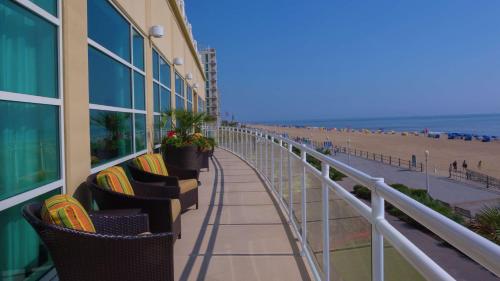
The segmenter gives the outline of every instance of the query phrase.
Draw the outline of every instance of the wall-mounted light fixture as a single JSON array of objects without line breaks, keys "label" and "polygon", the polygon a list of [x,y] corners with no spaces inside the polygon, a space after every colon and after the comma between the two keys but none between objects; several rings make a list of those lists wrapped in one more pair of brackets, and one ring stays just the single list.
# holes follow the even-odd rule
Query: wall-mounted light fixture
[{"label": "wall-mounted light fixture", "polygon": [[179,65],[179,66],[184,64],[184,62],[182,58],[178,57],[177,57],[173,59],[173,64],[175,65]]},{"label": "wall-mounted light fixture", "polygon": [[150,36],[157,38],[162,38],[164,35],[164,27],[161,25],[155,25],[150,28]]},{"label": "wall-mounted light fixture", "polygon": [[193,74],[190,72],[189,71],[186,75],[186,79],[188,80],[192,80],[193,78]]},{"label": "wall-mounted light fixture", "polygon": [[197,90],[199,88],[199,84],[198,83],[194,83],[193,85],[193,89]]}]

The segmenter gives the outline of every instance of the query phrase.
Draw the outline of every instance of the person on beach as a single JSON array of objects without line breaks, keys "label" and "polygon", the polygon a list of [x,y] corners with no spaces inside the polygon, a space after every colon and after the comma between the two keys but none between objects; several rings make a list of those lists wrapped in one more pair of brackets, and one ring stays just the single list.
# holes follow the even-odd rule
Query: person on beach
[{"label": "person on beach", "polygon": [[466,160],[464,160],[462,166],[464,170],[467,170],[468,166]]},{"label": "person on beach", "polygon": [[453,168],[456,172],[458,165],[457,161],[455,161],[451,164],[453,165]]},{"label": "person on beach", "polygon": [[450,163],[449,170],[449,178],[453,177],[452,176],[453,164]]},{"label": "person on beach", "polygon": [[480,171],[482,168],[482,160],[479,161],[477,166]]}]

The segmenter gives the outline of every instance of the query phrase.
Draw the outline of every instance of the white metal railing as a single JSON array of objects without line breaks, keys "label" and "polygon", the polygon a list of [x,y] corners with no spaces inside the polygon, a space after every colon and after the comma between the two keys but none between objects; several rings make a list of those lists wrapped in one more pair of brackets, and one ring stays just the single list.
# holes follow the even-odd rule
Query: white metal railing
[{"label": "white metal railing", "polygon": [[[368,221],[371,226],[371,279],[375,281],[384,281],[384,239],[391,245],[427,280],[455,280],[452,276],[389,223],[385,217],[384,201],[389,202],[469,257],[496,275],[500,277],[500,247],[475,233],[392,188],[385,183],[384,179],[372,177],[330,157],[289,139],[273,133],[247,128],[221,127],[204,127],[205,134],[215,138],[219,147],[233,153],[256,169],[278,200],[301,243],[302,252],[306,257],[317,280],[334,280],[330,258],[330,243],[332,234],[330,230],[330,195],[334,195],[347,204]],[[318,259],[308,241],[307,211],[312,203],[308,202],[306,189],[311,176],[321,181],[321,195],[322,257]],[[371,207],[358,199],[336,182],[330,179],[330,166],[371,190]],[[294,184],[292,166],[300,163],[298,168],[302,195],[300,199],[301,210],[300,225],[294,218]],[[321,172],[307,162],[307,154],[321,161]],[[293,152],[293,148],[300,149],[300,158]]]}]

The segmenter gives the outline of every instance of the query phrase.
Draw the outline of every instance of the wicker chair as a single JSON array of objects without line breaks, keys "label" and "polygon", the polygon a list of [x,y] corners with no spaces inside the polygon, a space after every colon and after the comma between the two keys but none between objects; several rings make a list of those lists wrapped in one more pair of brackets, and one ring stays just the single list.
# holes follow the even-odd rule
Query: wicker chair
[{"label": "wicker chair", "polygon": [[149,218],[149,224],[151,232],[155,233],[172,232],[181,237],[181,217],[180,213],[174,220],[173,217],[171,199],[176,197],[175,188],[154,184],[138,182],[130,180],[135,195],[131,196],[111,191],[103,188],[98,185],[96,179],[97,174],[93,174],[88,177],[86,182],[92,193],[93,198],[96,202],[100,210],[121,209],[139,209],[144,213],[148,214]]},{"label": "wicker chair", "polygon": [[172,189],[175,194],[175,198],[179,198],[181,202],[181,207],[183,211],[194,205],[198,210],[198,187],[194,188],[185,188],[183,185],[185,180],[195,180],[199,184],[197,180],[198,172],[194,170],[187,170],[177,169],[167,168],[170,176],[163,176],[147,172],[140,169],[131,161],[127,163],[127,167],[134,180],[147,183],[162,183]]},{"label": "wicker chair", "polygon": [[124,216],[114,216],[94,214],[89,214],[96,229],[96,233],[83,232],[45,223],[40,218],[41,203],[28,204],[23,209],[23,215],[35,230],[47,247],[55,266],[60,281],[81,281],[98,280],[103,281],[126,280],[155,280],[159,281],[174,280],[174,264],[173,251],[175,239],[175,233],[161,233],[149,235],[137,235],[149,231],[147,214],[139,214]]}]

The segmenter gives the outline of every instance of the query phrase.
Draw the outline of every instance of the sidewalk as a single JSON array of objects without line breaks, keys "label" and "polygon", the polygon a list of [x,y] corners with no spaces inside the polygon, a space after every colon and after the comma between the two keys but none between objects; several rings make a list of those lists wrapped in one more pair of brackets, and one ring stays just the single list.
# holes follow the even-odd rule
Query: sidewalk
[{"label": "sidewalk", "polygon": [[[436,176],[429,174],[429,194],[434,198],[447,203],[454,207],[454,206],[470,211],[473,216],[485,206],[494,206],[500,204],[500,193],[493,190],[489,190],[462,182],[458,182],[444,177]],[[384,178],[388,184],[399,183],[406,185],[411,188],[418,189],[426,189],[426,177],[425,173],[410,171],[401,168],[388,165],[382,163],[350,155],[350,165],[372,176]],[[348,164],[348,156],[342,153],[337,153],[333,158]]]}]

